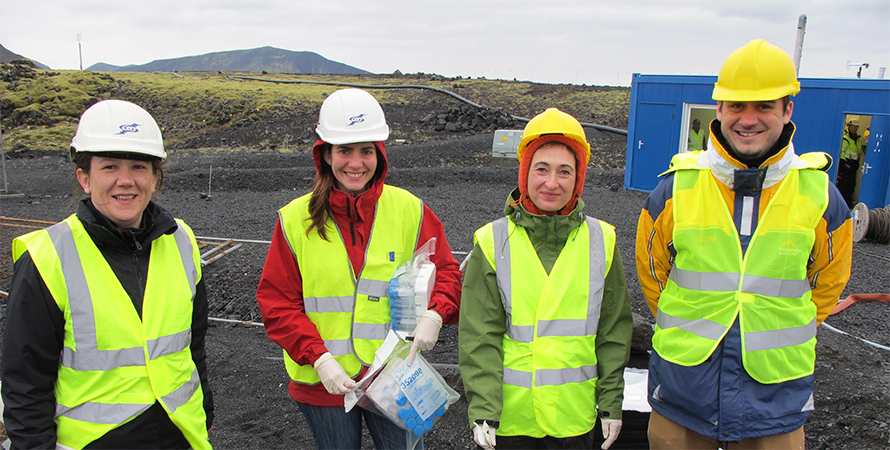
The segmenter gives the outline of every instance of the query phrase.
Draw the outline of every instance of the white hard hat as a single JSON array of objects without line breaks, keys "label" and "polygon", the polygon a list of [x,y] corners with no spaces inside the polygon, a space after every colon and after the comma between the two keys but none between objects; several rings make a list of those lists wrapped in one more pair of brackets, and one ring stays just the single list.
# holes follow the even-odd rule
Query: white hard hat
[{"label": "white hard hat", "polygon": [[70,145],[69,155],[73,160],[78,152],[108,152],[138,154],[158,158],[162,160],[167,158],[160,129],[150,114],[138,105],[123,100],[105,100],[95,104],[86,110],[81,116],[76,133]]},{"label": "white hard hat", "polygon": [[322,141],[335,145],[365,142],[385,141],[389,135],[389,129],[386,123],[383,111],[376,99],[366,91],[358,89],[342,89],[331,94],[323,103],[320,109],[319,120],[316,131]]}]

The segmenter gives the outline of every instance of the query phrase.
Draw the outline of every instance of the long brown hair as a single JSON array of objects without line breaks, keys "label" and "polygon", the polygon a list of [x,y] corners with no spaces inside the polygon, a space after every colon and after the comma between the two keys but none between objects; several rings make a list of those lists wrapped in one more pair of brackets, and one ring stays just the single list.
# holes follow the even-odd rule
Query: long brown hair
[{"label": "long brown hair", "polygon": [[306,230],[307,237],[315,228],[321,238],[328,241],[326,224],[327,220],[330,215],[330,194],[335,183],[335,178],[331,166],[326,162],[325,157],[327,153],[332,151],[332,145],[325,143],[323,147],[319,149],[321,156],[319,166],[313,181],[313,188],[309,202],[309,225]]},{"label": "long brown hair", "polygon": [[[326,222],[331,215],[330,194],[335,185],[336,181],[331,165],[324,158],[332,152],[333,146],[329,143],[324,143],[316,150],[321,152],[317,171],[313,181],[313,190],[311,194],[308,207],[310,215],[306,220],[310,222],[306,230],[307,237],[314,229],[318,232],[319,236],[328,241]],[[386,161],[381,148],[383,142],[374,142],[378,166],[368,183],[369,187],[382,177],[381,163]]]}]

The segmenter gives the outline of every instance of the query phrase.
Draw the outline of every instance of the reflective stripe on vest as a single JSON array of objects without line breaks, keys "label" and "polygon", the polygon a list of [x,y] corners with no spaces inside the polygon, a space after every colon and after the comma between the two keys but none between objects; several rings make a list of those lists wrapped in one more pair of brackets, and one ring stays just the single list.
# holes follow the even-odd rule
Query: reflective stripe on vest
[{"label": "reflective stripe on vest", "polygon": [[[545,271],[525,231],[504,217],[481,229],[476,235],[482,249],[495,268],[497,280],[507,318],[507,329],[504,339],[504,404],[499,432],[510,435],[569,437],[584,434],[595,425],[595,389],[597,377],[595,346],[606,271],[610,264],[615,241],[613,228],[588,216],[569,238],[549,273]],[[512,269],[514,265],[523,268],[516,273]],[[571,280],[587,280],[580,285]]]},{"label": "reflective stripe on vest", "polygon": [[653,346],[662,358],[679,365],[692,366],[702,363],[712,354],[735,320],[740,320],[744,365],[751,377],[762,383],[775,383],[800,378],[813,373],[816,326],[815,307],[811,301],[811,286],[805,270],[814,241],[814,231],[828,204],[827,176],[821,171],[807,169],[809,162],[801,160],[800,168],[789,169],[758,222],[744,256],[732,217],[709,170],[700,167],[676,170],[674,182],[673,209],[675,223],[673,241],[676,254],[667,284],[659,300]]},{"label": "reflective stripe on vest", "polygon": [[[330,241],[323,240],[316,231],[306,234],[310,193],[293,201],[279,211],[282,228],[299,266],[303,283],[304,307],[307,315],[316,326],[326,348],[337,360],[349,376],[356,376],[363,366],[371,363],[377,350],[391,328],[389,310],[389,290],[390,280],[397,267],[413,258],[423,217],[423,203],[416,197],[402,189],[385,185],[375,208],[372,229],[365,252],[365,263],[356,278],[346,248],[345,240],[336,224],[330,218],[326,225]],[[321,381],[311,365],[299,365],[284,351],[285,366],[292,380],[305,384],[316,384]],[[337,231],[337,239],[332,238],[332,229]]]},{"label": "reflective stripe on vest", "polygon": [[[80,421],[118,425],[135,416],[134,411],[138,414],[147,409],[152,405],[114,404],[109,404],[93,402],[86,402],[74,407],[68,407],[60,404],[56,404],[56,416],[63,416]],[[162,398],[173,413],[182,405],[186,404],[200,386],[199,373],[194,369],[188,382]]]},{"label": "reflective stripe on vest", "polygon": [[[595,335],[597,331],[602,298],[601,296],[605,279],[594,274],[604,273],[606,265],[604,250],[589,252],[589,292],[601,294],[596,298],[590,297],[587,319],[555,320],[539,321],[537,325],[538,336],[576,336]],[[513,301],[511,276],[512,272],[510,260],[509,219],[505,217],[495,221],[492,225],[495,246],[494,250],[498,285],[501,290],[505,310],[509,316],[511,314]],[[507,334],[513,341],[531,343],[535,334],[535,325],[517,326],[507,322]],[[587,216],[586,220],[590,235],[590,242],[597,243],[601,246],[603,242],[602,231],[597,220]]]},{"label": "reflective stripe on vest", "polygon": [[[78,449],[146,410],[158,400],[194,448],[209,448],[200,381],[190,353],[192,304],[199,276],[197,248],[191,233],[181,221],[172,236],[162,236],[153,242],[143,308],[143,322],[139,318],[130,299],[77,217],[73,215],[61,223],[17,239],[14,243],[16,257],[27,251],[66,318],[65,341],[60,358],[59,373],[55,388],[57,432],[59,443]],[[171,331],[171,326],[187,328],[147,340],[143,337]],[[116,343],[131,343],[129,347],[115,349]],[[104,315],[96,317],[96,310],[102,310]],[[141,340],[144,346],[131,346]]]},{"label": "reflective stripe on vest", "polygon": [[860,139],[854,140],[850,135],[845,132],[842,140],[841,157],[843,159],[848,159],[858,161],[861,152],[861,148]]},{"label": "reflective stripe on vest", "polygon": [[[70,224],[66,221],[46,229],[60,258],[62,271],[69,294],[68,303],[71,313],[71,325],[78,351],[64,346],[60,361],[60,365],[79,371],[105,371],[124,366],[140,366],[145,364],[145,356],[143,346],[113,350],[99,350],[98,345],[92,295],[89,289],[81,260],[75,244]],[[146,341],[150,359],[154,359],[183,350],[189,346],[191,331],[187,329],[175,334]],[[191,245],[189,237],[182,228],[177,228],[174,234],[186,272],[191,290],[191,296],[194,297],[197,272],[191,253]]]}]

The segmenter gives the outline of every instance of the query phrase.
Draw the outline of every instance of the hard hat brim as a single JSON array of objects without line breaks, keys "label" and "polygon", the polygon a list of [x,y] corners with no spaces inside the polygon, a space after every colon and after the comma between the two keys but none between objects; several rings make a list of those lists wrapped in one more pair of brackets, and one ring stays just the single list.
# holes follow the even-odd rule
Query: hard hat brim
[{"label": "hard hat brim", "polygon": [[784,87],[771,90],[758,90],[754,91],[740,90],[734,90],[719,86],[716,82],[712,95],[712,99],[718,101],[771,101],[783,98],[787,96],[793,96],[800,92],[800,83],[796,81],[792,87]]}]

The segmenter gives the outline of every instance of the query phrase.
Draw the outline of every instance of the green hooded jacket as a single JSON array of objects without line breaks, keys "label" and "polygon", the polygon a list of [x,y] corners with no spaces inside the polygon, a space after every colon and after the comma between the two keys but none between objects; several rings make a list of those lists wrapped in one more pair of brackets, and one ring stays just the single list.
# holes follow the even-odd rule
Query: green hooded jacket
[{"label": "green hooded jacket", "polygon": [[[463,284],[459,326],[459,347],[460,367],[469,407],[468,414],[471,424],[477,420],[500,421],[503,402],[503,350],[502,343],[507,321],[497,283],[495,269],[488,262],[479,246],[475,245],[466,267]],[[599,379],[596,386],[597,403],[600,416],[621,420],[624,383],[623,370],[629,359],[633,323],[623,263],[616,247],[612,262],[606,277],[596,343]],[[580,198],[571,214],[551,216],[532,215],[520,205],[510,206],[520,195],[517,188],[508,197],[504,212],[516,225],[525,228],[544,268],[549,273],[571,232],[583,223],[583,202]]]}]

